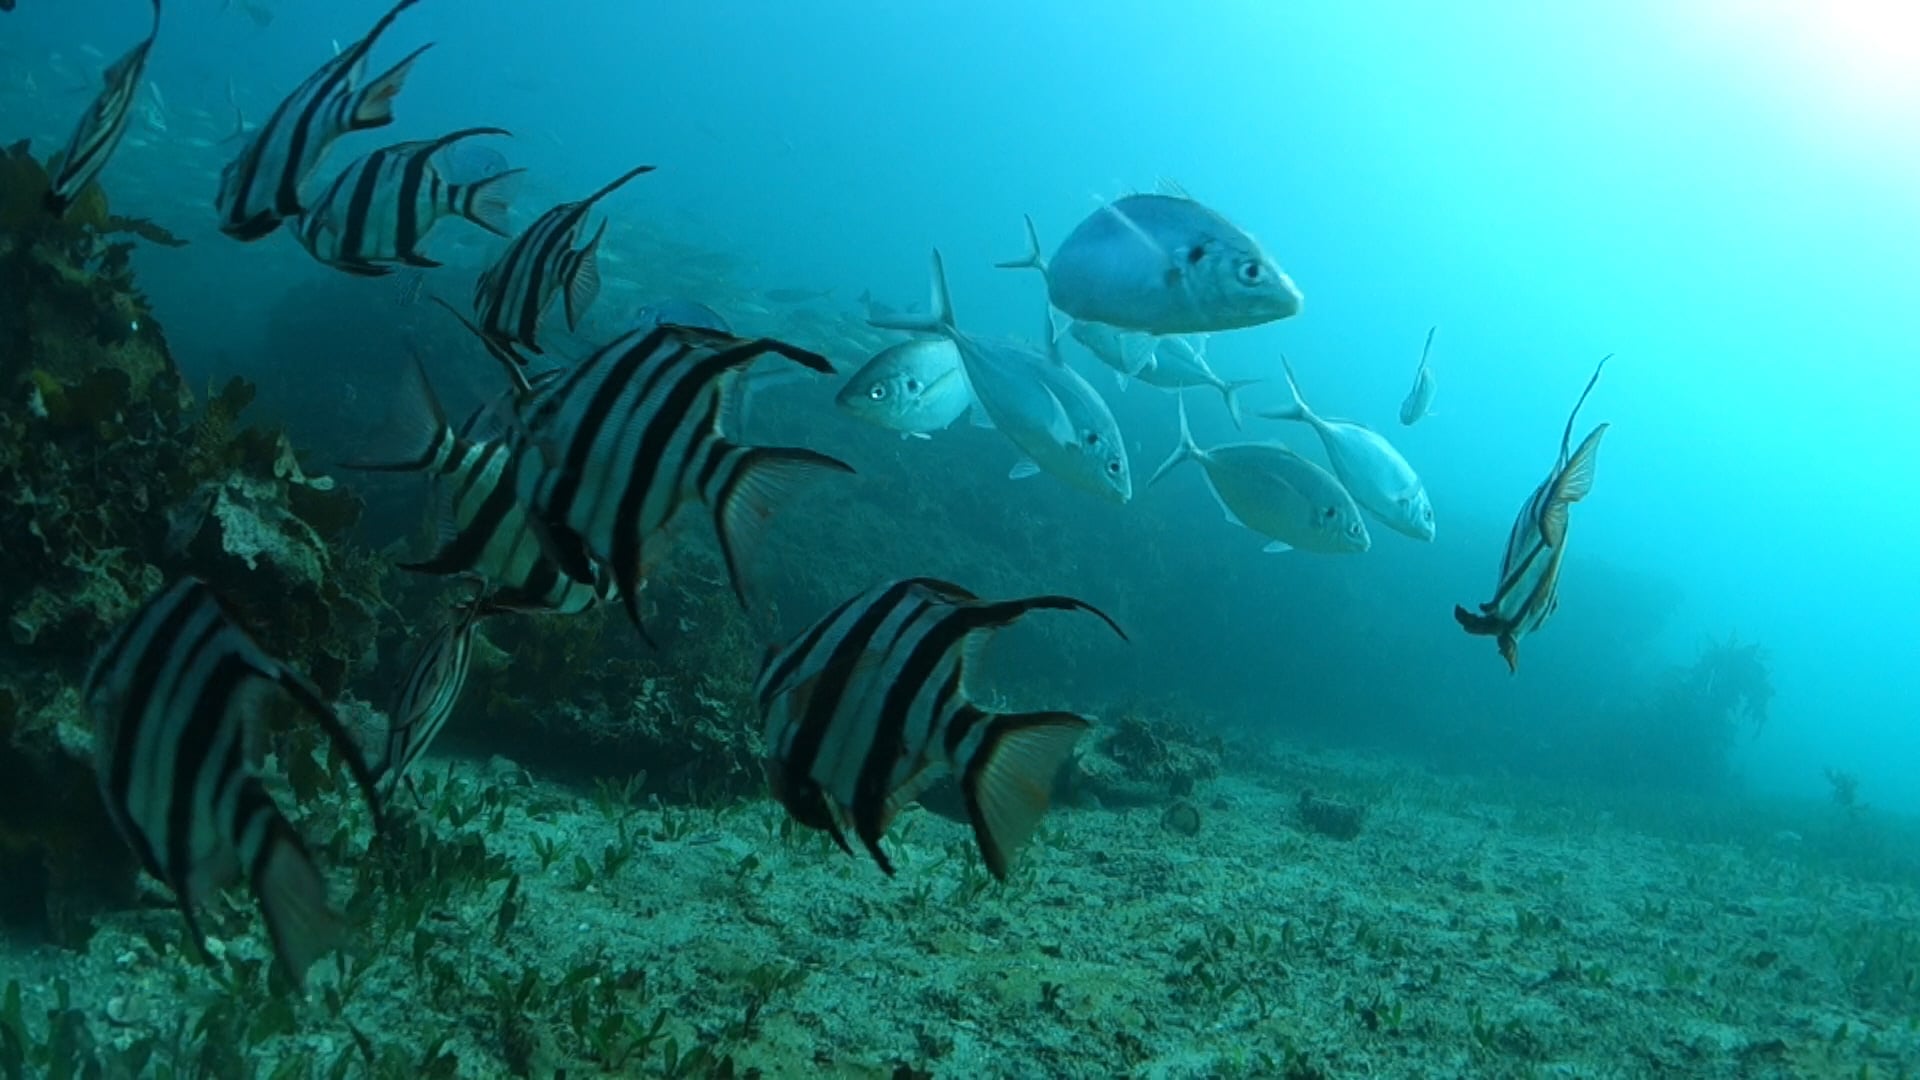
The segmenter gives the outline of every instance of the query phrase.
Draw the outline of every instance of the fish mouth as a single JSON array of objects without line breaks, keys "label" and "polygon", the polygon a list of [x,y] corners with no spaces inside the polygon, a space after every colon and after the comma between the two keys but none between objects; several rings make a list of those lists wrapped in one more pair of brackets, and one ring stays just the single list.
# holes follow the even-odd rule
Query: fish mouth
[{"label": "fish mouth", "polygon": [[1289,318],[1300,314],[1304,306],[1304,295],[1290,276],[1276,267],[1274,271],[1278,278],[1278,297],[1275,308],[1279,312],[1278,318]]}]

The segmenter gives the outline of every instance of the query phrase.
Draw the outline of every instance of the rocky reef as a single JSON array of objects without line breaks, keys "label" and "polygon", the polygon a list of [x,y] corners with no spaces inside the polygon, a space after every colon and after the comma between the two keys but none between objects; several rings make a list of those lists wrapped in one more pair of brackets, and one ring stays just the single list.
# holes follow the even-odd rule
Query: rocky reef
[{"label": "rocky reef", "polygon": [[85,932],[68,906],[105,883],[124,888],[132,865],[100,810],[91,772],[91,735],[74,690],[97,643],[143,599],[173,577],[194,573],[212,582],[245,613],[271,651],[291,657],[330,694],[363,669],[382,609],[377,558],[333,543],[359,517],[359,501],[326,478],[306,475],[283,434],[241,421],[253,389],[238,378],[199,402],[183,381],[159,324],[133,280],[130,257],[136,242],[181,243],[151,222],[115,216],[96,185],[59,219],[44,211],[47,174],[20,143],[0,157],[0,510],[0,843],[0,878],[24,886],[6,890],[11,916],[44,921],[62,938]]}]

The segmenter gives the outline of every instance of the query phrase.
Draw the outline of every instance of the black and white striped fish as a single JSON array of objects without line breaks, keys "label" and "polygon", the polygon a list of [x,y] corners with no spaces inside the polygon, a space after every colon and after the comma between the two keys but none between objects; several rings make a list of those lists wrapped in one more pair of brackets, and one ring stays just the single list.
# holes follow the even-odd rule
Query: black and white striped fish
[{"label": "black and white striped fish", "polygon": [[1079,610],[1098,616],[1125,640],[1125,634],[1110,617],[1080,600],[1054,595],[990,602],[948,582],[919,577],[878,586],[845,602],[787,645],[769,650],[754,686],[762,721],[772,793],[801,824],[826,831],[851,854],[846,834],[850,829],[886,874],[894,868],[879,843],[893,817],[935,779],[948,772],[956,777],[980,852],[994,877],[1005,880],[1011,860],[1036,827],[1047,805],[1056,772],[1090,723],[1082,716],[1063,712],[991,713],[971,704],[965,688],[966,667],[991,632],[1034,610]]},{"label": "black and white striped fish", "polygon": [[1571,446],[1571,434],[1579,412],[1611,354],[1600,361],[1566,422],[1556,464],[1544,481],[1534,489],[1514,522],[1502,560],[1499,583],[1493,599],[1480,605],[1478,614],[1456,605],[1453,616],[1470,635],[1497,636],[1499,652],[1512,671],[1517,671],[1517,645],[1524,636],[1542,626],[1557,609],[1559,580],[1568,532],[1570,506],[1586,497],[1594,482],[1598,445],[1610,425],[1602,422],[1587,435],[1576,450]]},{"label": "black and white striped fish", "polygon": [[299,189],[335,139],[348,132],[380,127],[392,122],[392,104],[414,62],[430,45],[422,45],[381,76],[361,86],[369,52],[398,14],[419,0],[399,0],[364,37],[338,52],[284,99],[264,125],[252,133],[239,155],[223,169],[216,205],[222,232],[241,241],[253,241],[272,233],[284,219],[299,217],[306,210]]},{"label": "black and white striped fish", "polygon": [[341,918],[329,905],[324,881],[304,843],[269,795],[256,772],[264,708],[275,699],[289,700],[319,723],[379,816],[373,778],[357,746],[311,683],[257,646],[219,596],[206,583],[187,577],[151,599],[106,643],[89,670],[83,697],[95,723],[97,776],[109,813],[145,868],[173,890],[193,940],[204,951],[205,937],[195,912],[214,892],[243,873],[258,900],[277,953],[297,986],[316,958],[339,946],[345,933]]},{"label": "black and white striped fish", "polygon": [[462,139],[483,134],[510,135],[501,128],[469,128],[429,141],[404,142],[375,150],[348,165],[304,214],[296,231],[301,242],[321,263],[364,277],[389,274],[393,263],[434,268],[443,265],[417,250],[438,220],[447,216],[461,216],[494,233],[505,237],[511,178],[524,170],[509,170],[468,184],[447,183],[434,163],[436,152]]},{"label": "black and white striped fish", "polygon": [[760,357],[779,356],[819,373],[835,371],[825,357],[773,339],[744,339],[716,331],[668,324],[624,335],[526,396],[515,417],[517,488],[548,551],[575,582],[592,583],[602,568],[609,571],[636,628],[642,631],[638,591],[644,574],[643,542],[657,535],[687,501],[698,500],[711,509],[732,585],[744,606],[747,597],[741,566],[751,558],[778,497],[802,479],[825,471],[852,472],[846,463],[808,449],[748,446],[732,441],[744,395],[736,380]]},{"label": "black and white striped fish", "polygon": [[481,595],[456,610],[420,650],[400,687],[390,713],[385,755],[377,777],[389,793],[406,778],[407,771],[421,757],[452,716],[470,669],[474,633],[482,618],[499,612]]},{"label": "black and white striped fish", "polygon": [[161,0],[153,0],[153,23],[149,36],[126,52],[104,73],[105,88],[89,107],[61,153],[50,164],[50,187],[45,200],[49,212],[61,215],[105,166],[126,130],[131,110],[138,96],[147,57],[157,37],[161,16]]},{"label": "black and white striped fish", "polygon": [[399,564],[404,570],[437,575],[476,575],[489,586],[486,602],[490,607],[549,614],[574,614],[585,610],[611,595],[610,577],[602,571],[590,582],[575,582],[548,556],[516,492],[515,444],[504,435],[511,418],[511,402],[494,402],[470,415],[457,429],[449,424],[417,356],[407,368],[391,427],[400,441],[390,460],[353,462],[348,467],[370,471],[425,473],[433,480],[436,550],[424,560]]},{"label": "black and white striped fish", "polygon": [[556,205],[530,224],[477,280],[474,295],[475,320],[468,323],[491,353],[507,364],[525,365],[528,361],[520,350],[540,355],[537,334],[540,321],[556,295],[563,293],[568,329],[577,330],[586,311],[598,294],[600,283],[596,253],[607,226],[604,221],[586,246],[575,249],[585,220],[594,204],[632,179],[654,170],[651,165],[635,167],[583,200]]}]

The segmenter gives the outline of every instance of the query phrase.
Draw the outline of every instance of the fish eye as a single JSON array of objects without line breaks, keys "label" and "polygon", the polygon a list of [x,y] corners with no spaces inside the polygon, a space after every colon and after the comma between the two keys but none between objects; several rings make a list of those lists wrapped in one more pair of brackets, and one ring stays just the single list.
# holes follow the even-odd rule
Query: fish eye
[{"label": "fish eye", "polygon": [[1239,271],[1239,277],[1242,282],[1249,285],[1258,285],[1264,278],[1264,269],[1258,261],[1248,261],[1241,264]]},{"label": "fish eye", "polygon": [[1106,469],[1109,475],[1117,477],[1122,473],[1122,464],[1117,460],[1112,460],[1107,463]]},{"label": "fish eye", "polygon": [[870,388],[868,392],[869,398],[874,401],[883,401],[887,396],[887,389],[884,383],[875,383]]}]

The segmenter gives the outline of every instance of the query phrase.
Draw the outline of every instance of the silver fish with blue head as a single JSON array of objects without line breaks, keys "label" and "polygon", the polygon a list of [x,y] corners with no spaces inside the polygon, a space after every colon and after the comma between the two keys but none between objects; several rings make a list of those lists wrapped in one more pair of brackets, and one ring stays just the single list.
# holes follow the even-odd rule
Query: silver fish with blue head
[{"label": "silver fish with blue head", "polygon": [[1185,461],[1200,463],[1208,485],[1230,522],[1269,537],[1268,552],[1275,553],[1296,549],[1325,554],[1354,554],[1368,552],[1371,540],[1360,509],[1344,486],[1326,470],[1278,442],[1238,443],[1202,449],[1191,435],[1183,398],[1179,407],[1180,443],[1148,482],[1152,486]]},{"label": "silver fish with blue head", "polygon": [[1046,470],[1079,489],[1124,503],[1132,497],[1131,469],[1116,420],[1096,390],[1063,362],[1053,344],[1050,312],[1040,348],[1025,343],[973,337],[958,328],[954,318],[941,257],[936,249],[931,255],[931,312],[924,316],[901,313],[869,321],[876,327],[942,335],[958,348],[969,386],[991,422],[1032,459],[1016,465],[1011,475],[1018,478]]},{"label": "silver fish with blue head", "polygon": [[728,320],[711,306],[699,302],[680,299],[669,299],[643,307],[636,313],[633,330],[642,332],[663,324],[693,327],[731,334],[732,328]]},{"label": "silver fish with blue head", "polygon": [[1430,499],[1419,476],[1391,443],[1378,433],[1352,420],[1322,418],[1311,410],[1301,396],[1289,361],[1281,358],[1291,402],[1285,407],[1260,413],[1265,418],[1302,421],[1316,429],[1335,473],[1361,506],[1389,527],[1417,540],[1432,541],[1437,531]]},{"label": "silver fish with blue head", "polygon": [[1213,389],[1221,395],[1236,429],[1243,426],[1243,414],[1239,398],[1240,391],[1263,381],[1258,379],[1225,380],[1212,369],[1206,358],[1206,335],[1172,336],[1156,339],[1155,362],[1147,366],[1134,376],[1139,382],[1164,390],[1177,391],[1190,387],[1204,387]]},{"label": "silver fish with blue head", "polygon": [[1559,580],[1567,541],[1571,505],[1587,497],[1593,486],[1599,445],[1609,426],[1606,422],[1595,427],[1575,450],[1570,439],[1579,412],[1611,354],[1599,363],[1568,418],[1554,468],[1526,499],[1512,527],[1502,560],[1499,581],[1493,599],[1480,605],[1478,614],[1456,605],[1455,620],[1471,635],[1496,637],[1500,654],[1512,672],[1517,672],[1517,648],[1521,638],[1540,628],[1557,609]]},{"label": "silver fish with blue head", "polygon": [[1214,332],[1255,326],[1298,315],[1304,302],[1299,288],[1253,238],[1218,213],[1188,197],[1147,193],[1126,196],[1096,210],[1063,241],[1050,260],[1044,259],[1032,219],[1026,218],[1029,250],[1023,258],[1000,264],[1004,268],[1034,268],[1045,274],[1051,304],[1074,318],[1155,334]]},{"label": "silver fish with blue head", "polygon": [[976,405],[974,395],[968,383],[958,347],[947,338],[918,338],[883,348],[852,376],[835,397],[836,405],[851,416],[910,437],[927,438],[933,432],[946,429]]}]

